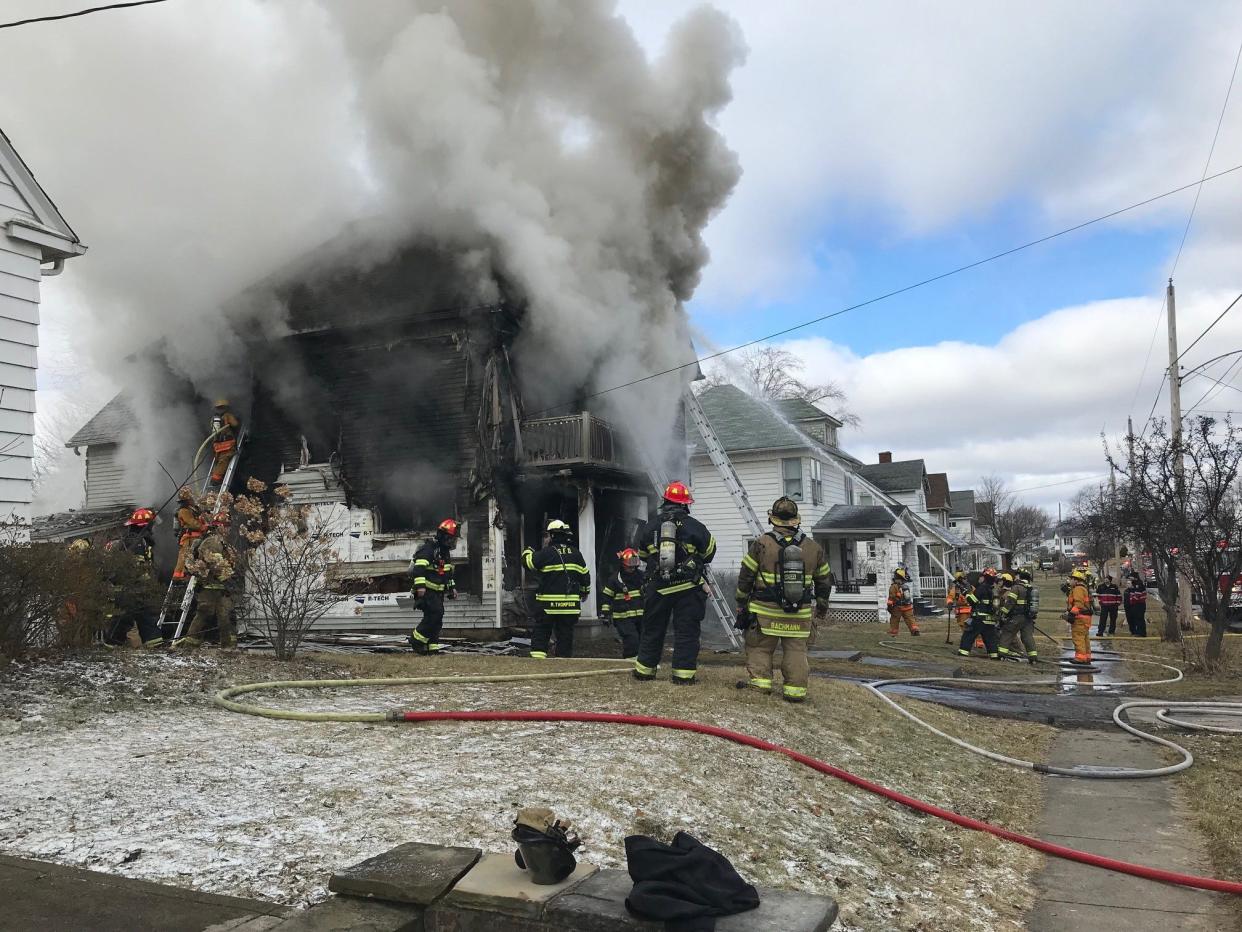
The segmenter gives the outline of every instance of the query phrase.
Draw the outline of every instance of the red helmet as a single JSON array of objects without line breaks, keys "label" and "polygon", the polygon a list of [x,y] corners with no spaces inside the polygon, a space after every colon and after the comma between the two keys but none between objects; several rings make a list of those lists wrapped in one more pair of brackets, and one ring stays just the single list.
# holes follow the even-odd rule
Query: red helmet
[{"label": "red helmet", "polygon": [[686,505],[692,504],[694,500],[690,491],[686,485],[679,481],[675,481],[668,484],[663,494],[663,500],[677,504]]},{"label": "red helmet", "polygon": [[617,554],[622,566],[629,569],[633,569],[638,567],[640,563],[640,555],[634,548],[626,548]]},{"label": "red helmet", "polygon": [[989,566],[982,571],[982,575],[987,577],[994,578],[998,576],[997,570],[993,567]]},{"label": "red helmet", "polygon": [[154,522],[156,516],[154,510],[147,508],[138,508],[132,512],[131,516],[125,522],[125,526],[135,526],[144,527]]},{"label": "red helmet", "polygon": [[438,530],[443,532],[450,537],[457,538],[459,535],[459,523],[455,520],[450,518],[443,521],[438,525]]}]

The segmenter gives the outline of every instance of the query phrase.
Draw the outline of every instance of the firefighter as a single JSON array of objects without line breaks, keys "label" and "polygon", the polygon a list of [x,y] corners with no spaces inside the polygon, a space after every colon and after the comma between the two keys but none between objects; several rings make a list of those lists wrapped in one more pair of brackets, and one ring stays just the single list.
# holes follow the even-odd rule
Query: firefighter
[{"label": "firefighter", "polygon": [[547,526],[548,543],[538,551],[528,547],[523,553],[523,562],[528,571],[536,574],[539,581],[535,598],[537,615],[532,636],[530,657],[547,660],[550,644],[555,634],[556,656],[565,658],[573,656],[574,628],[581,613],[581,600],[590,593],[591,578],[583,556],[572,544],[572,533],[568,523],[554,518]]},{"label": "firefighter", "polygon": [[970,591],[970,587],[965,571],[959,569],[954,572],[953,583],[949,586],[946,596],[945,607],[955,615],[960,630],[964,630],[969,623],[970,611],[970,605],[966,597]]},{"label": "firefighter", "polygon": [[1038,653],[1034,636],[1034,615],[1030,613],[1033,588],[1029,571],[1020,571],[1016,578],[1010,573],[1002,574],[1001,579],[1005,585],[1000,602],[998,617],[1000,624],[1000,641],[998,652],[1004,659],[1021,660],[1024,656],[1028,662],[1033,663],[1038,659]]},{"label": "firefighter", "polygon": [[982,637],[989,659],[996,659],[1000,657],[997,641],[995,594],[994,587],[997,577],[996,569],[988,567],[980,575],[972,591],[967,597],[971,610],[971,622],[963,632],[958,651],[959,655],[970,656],[971,645],[977,637]]},{"label": "firefighter", "polygon": [[1110,635],[1116,634],[1117,621],[1122,601],[1122,594],[1120,589],[1115,583],[1111,575],[1106,575],[1103,582],[1096,590],[1096,597],[1100,611],[1100,615],[1096,632],[1096,637],[1103,637],[1106,633]]},{"label": "firefighter", "polygon": [[222,398],[215,401],[211,424],[214,459],[211,474],[211,482],[216,485],[221,484],[230,463],[236,454],[237,441],[240,422],[230,409],[230,402],[226,399]]},{"label": "firefighter", "polygon": [[1136,573],[1130,577],[1130,584],[1124,594],[1124,606],[1127,626],[1131,634],[1136,637],[1147,637],[1146,623],[1147,589],[1141,577]]},{"label": "firefighter", "polygon": [[707,528],[688,513],[694,498],[684,483],[675,480],[666,486],[660,508],[655,518],[642,525],[637,532],[638,549],[647,566],[643,632],[633,675],[639,681],[655,680],[667,631],[671,624],[673,631],[672,683],[689,686],[695,682],[702,624],[706,609],[707,594],[704,584],[705,567],[715,556],[717,543]]},{"label": "firefighter", "polygon": [[174,529],[179,539],[178,556],[172,579],[181,580],[186,579],[185,563],[195,541],[202,537],[206,526],[201,510],[195,501],[192,490],[187,486],[183,486],[178,493],[178,505],[174,521]]},{"label": "firefighter", "polygon": [[152,509],[143,507],[134,510],[125,523],[122,536],[106,545],[103,561],[103,574],[112,590],[112,603],[105,632],[105,643],[114,646],[124,644],[130,629],[136,626],[143,647],[149,649],[162,647],[166,643],[157,621],[162,598],[153,570],[153,527],[156,516]]},{"label": "firefighter", "polygon": [[1071,634],[1074,646],[1074,654],[1073,663],[1083,665],[1090,664],[1092,658],[1090,644],[1091,618],[1094,612],[1087,582],[1087,575],[1084,570],[1077,568],[1071,572],[1066,589],[1066,610],[1065,619],[1071,624]]},{"label": "firefighter", "polygon": [[231,591],[236,571],[237,555],[224,539],[228,519],[221,515],[215,515],[209,521],[204,535],[195,542],[186,566],[198,579],[198,589],[195,612],[185,637],[176,642],[177,646],[196,647],[202,645],[204,632],[212,627],[216,627],[220,648],[231,649],[237,646],[236,626],[232,617],[233,603]]},{"label": "firefighter", "polygon": [[444,646],[437,641],[443,627],[444,599],[456,600],[456,587],[451,552],[460,535],[460,524],[450,517],[440,523],[433,537],[425,541],[415,553],[410,566],[412,592],[416,600],[416,608],[422,609],[422,619],[409,637],[412,650],[423,655],[439,653]]},{"label": "firefighter", "polygon": [[602,589],[603,599],[599,610],[605,625],[612,625],[619,639],[622,659],[633,660],[637,657],[643,621],[643,589],[644,577],[640,556],[634,548],[626,548],[618,553],[619,569]]},{"label": "firefighter", "polygon": [[901,622],[905,623],[912,636],[920,636],[920,630],[915,618],[908,573],[905,569],[900,567],[894,571],[889,588],[887,602],[889,613],[889,635],[894,638],[898,635]]},{"label": "firefighter", "polygon": [[787,497],[780,497],[767,514],[774,529],[752,543],[739,571],[736,596],[738,627],[745,631],[746,662],[749,679],[737,685],[772,693],[772,664],[776,648],[781,648],[782,696],[789,702],[800,703],[806,698],[809,675],[808,647],[812,631],[812,601],[816,621],[823,621],[827,615],[833,579],[822,545],[799,531],[800,519],[797,503]]}]

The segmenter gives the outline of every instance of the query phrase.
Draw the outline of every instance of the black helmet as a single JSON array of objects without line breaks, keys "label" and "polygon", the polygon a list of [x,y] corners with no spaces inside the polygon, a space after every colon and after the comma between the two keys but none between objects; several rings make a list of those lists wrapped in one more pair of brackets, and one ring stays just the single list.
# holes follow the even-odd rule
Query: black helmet
[{"label": "black helmet", "polygon": [[775,501],[767,515],[774,526],[798,527],[800,523],[800,517],[797,502],[786,496],[782,496]]},{"label": "black helmet", "polygon": [[515,853],[515,862],[519,868],[529,871],[531,882],[540,885],[557,885],[575,871],[576,863],[573,853],[582,843],[575,835],[570,834],[568,825],[556,820],[551,810],[539,808],[527,808],[519,811],[511,837],[518,843],[518,849]]}]

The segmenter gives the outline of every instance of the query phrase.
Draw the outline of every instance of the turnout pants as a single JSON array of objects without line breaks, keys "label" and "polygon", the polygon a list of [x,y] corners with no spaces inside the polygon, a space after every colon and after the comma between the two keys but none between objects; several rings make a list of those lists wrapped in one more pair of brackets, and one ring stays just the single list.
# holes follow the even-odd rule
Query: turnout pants
[{"label": "turnout pants", "polygon": [[1131,634],[1136,637],[1147,637],[1147,632],[1146,621],[1145,617],[1146,611],[1146,605],[1142,605],[1140,608],[1126,608],[1126,623]]},{"label": "turnout pants", "polygon": [[114,616],[105,631],[105,643],[116,646],[125,644],[131,627],[137,626],[139,637],[144,648],[158,647],[164,645],[164,637],[156,620],[148,615],[136,613]]},{"label": "turnout pants", "polygon": [[911,634],[919,633],[919,627],[915,619],[914,610],[911,606],[898,608],[894,607],[889,610],[889,635],[896,636],[899,632],[901,623],[904,622]]},{"label": "turnout pants", "polygon": [[646,599],[640,643],[635,668],[637,674],[654,675],[659,665],[667,630],[671,624],[673,631],[672,677],[692,682],[696,674],[701,632],[701,624],[706,612],[706,594],[697,586],[683,592],[666,595],[653,591]]},{"label": "turnout pants", "polygon": [[614,620],[614,628],[620,640],[621,657],[628,660],[636,658],[638,654],[642,628],[642,617],[630,618]]},{"label": "turnout pants", "polygon": [[550,645],[554,635],[556,643],[555,657],[573,657],[574,628],[579,618],[579,613],[567,614],[550,614],[540,606],[532,635],[530,657],[545,660],[549,654]]},{"label": "turnout pants", "polygon": [[237,643],[236,629],[232,617],[233,602],[225,589],[205,588],[198,593],[195,613],[186,636],[192,645],[202,641],[204,632],[212,627],[217,628],[220,648],[234,648]]},{"label": "turnout pants", "polygon": [[1071,623],[1071,636],[1074,644],[1075,660],[1088,662],[1092,659],[1090,643],[1091,621],[1090,616],[1080,616]]},{"label": "turnout pants", "polygon": [[982,638],[988,656],[994,659],[999,658],[998,634],[996,625],[991,618],[984,619],[976,614],[972,614],[970,623],[963,632],[959,645],[958,654],[964,656],[970,656],[972,646],[977,636]]},{"label": "turnout pants", "polygon": [[1038,655],[1034,631],[1034,620],[1024,616],[1012,617],[1003,623],[1000,630],[1000,641],[998,650],[1000,654],[1014,656],[1025,656],[1029,659],[1035,659]]},{"label": "turnout pants", "polygon": [[422,618],[411,635],[411,644],[417,653],[428,653],[442,649],[438,639],[442,629],[445,610],[443,593],[427,589],[418,604],[422,611]]},{"label": "turnout pants", "polygon": [[1117,625],[1119,606],[1115,605],[1100,606],[1100,615],[1096,635],[1098,638],[1104,636],[1106,632],[1109,634],[1115,634]]},{"label": "turnout pants", "polygon": [[211,482],[218,485],[222,482],[229,465],[236,454],[236,441],[220,442],[214,446],[214,459],[210,478]]},{"label": "turnout pants", "polygon": [[173,579],[185,579],[187,575],[185,571],[185,563],[190,554],[194,540],[202,536],[199,532],[182,534],[179,541],[178,552],[178,556],[173,575]]},{"label": "turnout pants", "polygon": [[801,701],[806,697],[809,673],[808,647],[810,638],[764,635],[756,624],[748,630],[745,637],[746,659],[749,686],[769,693],[773,689],[772,672],[775,650],[781,649],[781,671],[783,679],[782,689],[784,697],[792,701]]}]

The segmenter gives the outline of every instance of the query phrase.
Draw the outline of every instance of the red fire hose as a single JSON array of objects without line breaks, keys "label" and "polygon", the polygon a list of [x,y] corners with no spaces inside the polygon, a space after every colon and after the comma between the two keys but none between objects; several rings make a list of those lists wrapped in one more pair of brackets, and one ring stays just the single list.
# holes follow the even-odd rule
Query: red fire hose
[{"label": "red fire hose", "polygon": [[1179,873],[1092,854],[1025,835],[933,805],[890,789],[787,747],[724,728],[689,721],[659,717],[622,714],[566,711],[408,711],[391,713],[392,720],[411,722],[467,721],[570,722],[658,727],[700,733],[766,751],[784,755],[803,765],[919,812],[931,815],[963,827],[984,832],[1053,856],[1146,879],[1217,892],[1242,895],[1242,883]]}]

